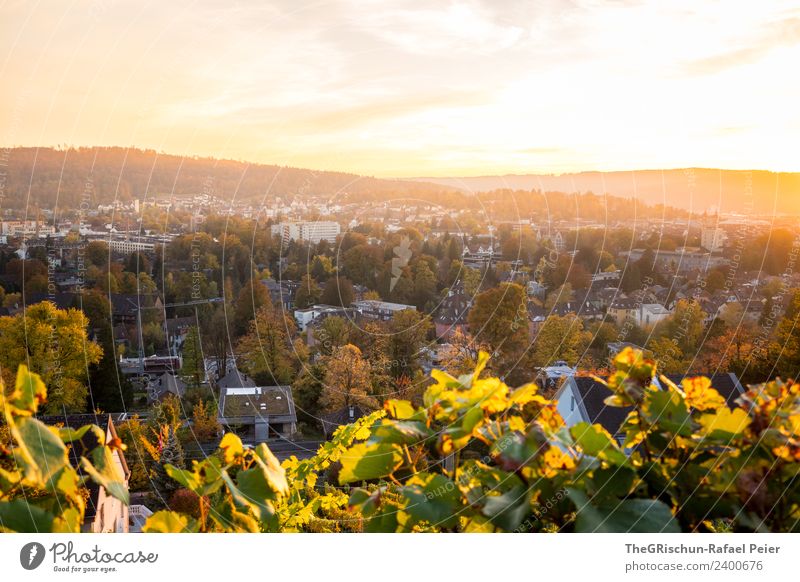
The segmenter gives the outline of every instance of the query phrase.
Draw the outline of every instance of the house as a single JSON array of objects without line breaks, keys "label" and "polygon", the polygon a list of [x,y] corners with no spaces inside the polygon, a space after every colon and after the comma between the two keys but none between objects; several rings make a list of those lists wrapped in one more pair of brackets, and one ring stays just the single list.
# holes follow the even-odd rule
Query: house
[{"label": "house", "polygon": [[649,303],[644,304],[640,304],[638,309],[635,311],[634,318],[638,326],[644,329],[650,329],[660,322],[665,320],[671,315],[671,311],[659,304]]},{"label": "house", "polygon": [[437,338],[442,339],[448,339],[457,331],[466,332],[468,328],[467,316],[472,304],[472,298],[465,292],[462,282],[456,282],[448,292],[447,296],[442,300],[434,318],[434,322]]},{"label": "house", "polygon": [[[631,409],[630,407],[613,407],[605,404],[605,399],[612,395],[612,391],[592,377],[586,376],[567,376],[553,398],[558,401],[557,407],[568,428],[582,422],[599,424],[620,442],[625,438],[620,432],[621,427]],[[745,391],[736,375],[732,373],[721,373],[710,376],[712,385],[726,401],[729,407],[736,406],[735,402]],[[680,386],[682,379],[693,376],[685,375],[667,375],[668,379]],[[663,389],[659,380],[655,379],[655,385]]]},{"label": "house", "polygon": [[613,319],[618,326],[623,324],[630,318],[635,320],[635,313],[638,311],[639,303],[636,299],[630,298],[617,298],[608,306],[607,313],[609,317]]},{"label": "house", "polygon": [[304,332],[311,325],[322,321],[326,318],[332,316],[337,316],[347,318],[351,318],[353,310],[349,308],[334,306],[323,304],[317,304],[307,308],[294,311],[294,317],[298,324],[299,331]]},{"label": "house", "polygon": [[294,307],[294,303],[297,291],[300,285],[297,281],[284,280],[278,281],[271,279],[263,279],[261,282],[267,289],[270,295],[271,301],[273,306],[282,308],[283,310],[291,312]]},{"label": "house", "polygon": [[148,393],[151,401],[162,400],[171,394],[181,399],[186,394],[186,385],[181,378],[170,372],[165,372],[149,385]]},{"label": "house", "polygon": [[265,442],[270,438],[292,438],[296,432],[297,417],[290,386],[259,386],[235,387],[231,386],[220,390],[218,421],[227,429],[237,433],[246,441],[257,443]]},{"label": "house", "polygon": [[255,381],[246,374],[241,372],[236,367],[229,367],[225,375],[217,381],[217,386],[220,391],[233,387],[255,387],[256,385]]},{"label": "house", "polygon": [[[88,491],[84,519],[80,531],[90,533],[129,533],[129,509],[124,503],[108,494],[105,488],[88,479],[84,485]],[[62,426],[76,429],[86,425],[95,424],[105,429],[105,445],[118,437],[113,418],[115,415],[74,414],[76,415],[40,417],[41,422],[53,426]],[[79,474],[83,474],[79,458],[89,455],[98,445],[95,434],[89,430],[81,439],[70,444],[68,454],[71,465],[77,469]],[[123,479],[124,485],[127,490],[130,473],[123,451],[118,448],[112,448],[112,454],[116,467]],[[124,415],[116,415],[119,420]]]},{"label": "house", "polygon": [[368,414],[369,413],[357,405],[350,405],[333,412],[321,415],[320,420],[324,436],[327,440],[340,426],[350,424]]}]

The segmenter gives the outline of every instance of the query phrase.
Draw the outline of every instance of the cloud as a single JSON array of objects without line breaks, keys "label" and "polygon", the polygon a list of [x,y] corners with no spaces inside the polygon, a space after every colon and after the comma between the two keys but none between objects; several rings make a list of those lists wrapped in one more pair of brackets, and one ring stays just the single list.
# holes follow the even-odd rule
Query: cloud
[{"label": "cloud", "polygon": [[736,49],[693,60],[685,64],[684,69],[687,73],[694,75],[705,75],[714,74],[728,69],[756,63],[777,49],[794,46],[800,43],[800,18],[793,17],[763,25],[759,28],[759,33],[752,38],[747,40],[747,45]]}]

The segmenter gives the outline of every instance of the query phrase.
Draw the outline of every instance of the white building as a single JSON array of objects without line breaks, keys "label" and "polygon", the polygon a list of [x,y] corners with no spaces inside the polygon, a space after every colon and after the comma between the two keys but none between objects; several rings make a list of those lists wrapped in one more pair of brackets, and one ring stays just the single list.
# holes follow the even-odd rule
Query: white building
[{"label": "white building", "polygon": [[317,244],[323,240],[331,242],[335,241],[341,230],[338,222],[328,221],[316,221],[314,222],[284,222],[277,224],[271,226],[271,234],[274,236],[280,236],[285,244],[292,240],[298,240]]},{"label": "white building", "polygon": [[637,325],[645,329],[650,328],[669,317],[671,315],[671,311],[659,304],[641,304],[638,310],[635,311],[635,320]]},{"label": "white building", "polygon": [[721,252],[727,239],[727,236],[724,230],[720,228],[703,228],[701,232],[701,246],[707,250],[713,253]]}]

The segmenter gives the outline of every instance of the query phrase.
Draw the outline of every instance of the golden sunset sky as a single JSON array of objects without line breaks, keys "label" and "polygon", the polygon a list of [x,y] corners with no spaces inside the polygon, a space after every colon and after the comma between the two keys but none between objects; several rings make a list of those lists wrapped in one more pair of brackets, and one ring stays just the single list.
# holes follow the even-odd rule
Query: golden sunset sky
[{"label": "golden sunset sky", "polygon": [[145,147],[176,154],[202,155],[383,176],[433,176],[686,167],[692,166],[800,171],[800,7],[796,0],[763,2],[647,1],[454,1],[380,2],[371,0],[227,2],[92,0],[0,1],[0,146],[113,145]]}]

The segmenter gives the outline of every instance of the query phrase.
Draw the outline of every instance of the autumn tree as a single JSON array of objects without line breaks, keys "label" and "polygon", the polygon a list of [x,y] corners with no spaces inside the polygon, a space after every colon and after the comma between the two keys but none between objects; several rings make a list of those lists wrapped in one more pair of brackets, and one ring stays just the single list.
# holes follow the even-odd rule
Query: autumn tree
[{"label": "autumn tree", "polygon": [[574,314],[568,314],[564,316],[552,315],[547,318],[535,337],[531,354],[531,362],[534,366],[541,367],[547,366],[561,359],[571,366],[575,365],[584,353],[592,339],[592,334],[584,329],[582,320]]},{"label": "autumn tree", "polygon": [[240,340],[237,346],[237,352],[243,369],[261,385],[277,385],[290,384],[295,374],[295,370],[298,363],[293,342],[295,327],[294,320],[289,315],[275,309],[270,305],[265,305],[258,310],[254,319],[250,324],[248,331]]},{"label": "autumn tree", "polygon": [[88,395],[87,378],[88,367],[99,363],[103,355],[103,350],[98,344],[88,339],[87,331],[88,319],[81,311],[74,309],[60,310],[49,300],[29,307],[18,315],[0,317],[0,367],[6,382],[12,384],[13,376],[20,364],[27,364],[31,371],[39,374],[48,387],[49,395],[46,409],[49,413],[64,412],[81,412],[85,410]]},{"label": "autumn tree", "polygon": [[510,368],[527,348],[530,341],[525,289],[519,285],[514,283],[504,283],[477,295],[473,306],[468,315],[468,321],[471,332],[477,341],[488,346],[496,355],[495,360],[500,368]]},{"label": "autumn tree", "polygon": [[375,409],[378,405],[377,400],[371,395],[372,385],[371,379],[370,364],[362,358],[361,351],[351,343],[334,350],[331,356],[327,358],[324,386],[320,401],[323,410],[333,412],[352,405],[358,405],[367,409]]}]

